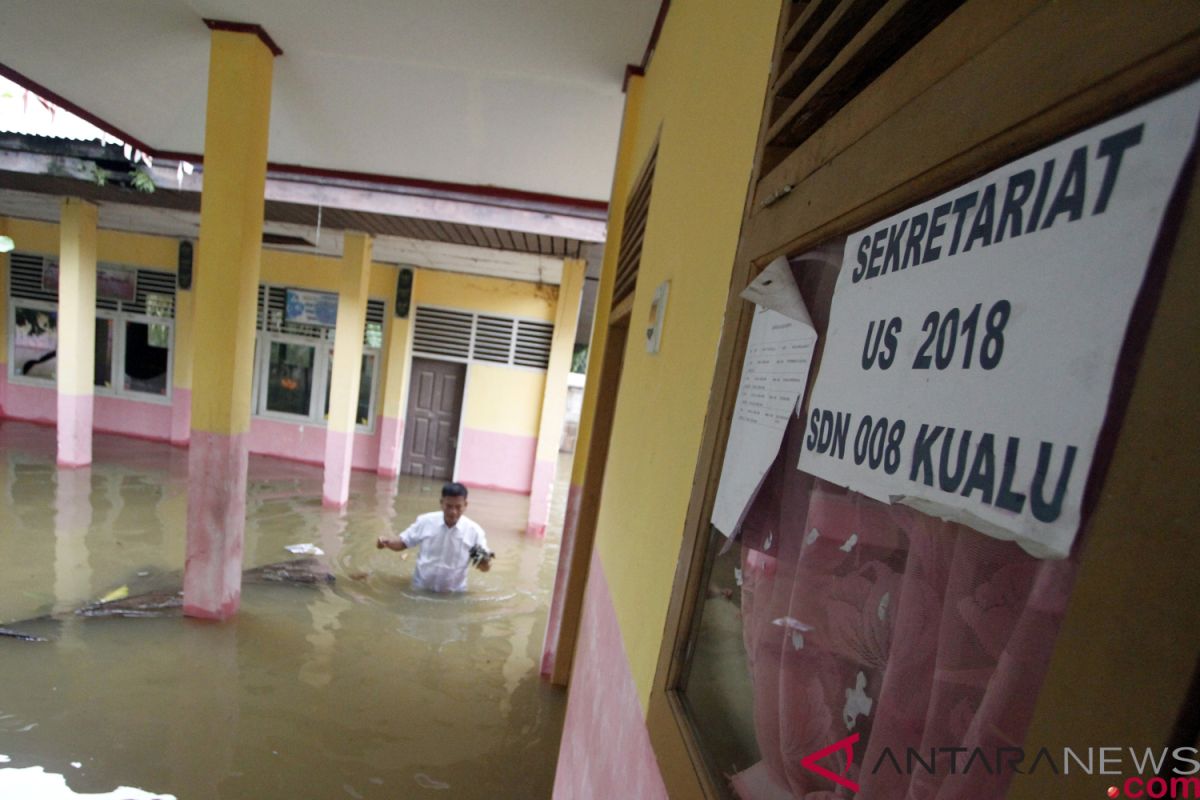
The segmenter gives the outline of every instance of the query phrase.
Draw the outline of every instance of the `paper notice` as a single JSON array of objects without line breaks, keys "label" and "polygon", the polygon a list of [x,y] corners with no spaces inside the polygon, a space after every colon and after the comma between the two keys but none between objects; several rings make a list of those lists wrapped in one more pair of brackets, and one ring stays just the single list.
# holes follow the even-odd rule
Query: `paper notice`
[{"label": "paper notice", "polygon": [[711,522],[726,536],[734,535],[749,503],[778,452],[788,422],[805,387],[816,339],[816,333],[786,260],[782,258],[772,263],[741,295],[758,304],[755,311]]}]

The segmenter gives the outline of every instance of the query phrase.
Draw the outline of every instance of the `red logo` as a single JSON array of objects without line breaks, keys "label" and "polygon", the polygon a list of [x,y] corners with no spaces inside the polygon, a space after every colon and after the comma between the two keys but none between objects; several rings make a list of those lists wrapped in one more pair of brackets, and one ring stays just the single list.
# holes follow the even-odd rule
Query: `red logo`
[{"label": "red logo", "polygon": [[[850,789],[855,792],[859,791],[859,785],[847,777],[853,762],[853,745],[859,741],[860,735],[855,733],[845,739],[802,758],[801,765],[805,768],[832,781],[836,784]],[[846,774],[840,775],[834,773],[815,763],[828,756],[842,750],[846,751]]]}]

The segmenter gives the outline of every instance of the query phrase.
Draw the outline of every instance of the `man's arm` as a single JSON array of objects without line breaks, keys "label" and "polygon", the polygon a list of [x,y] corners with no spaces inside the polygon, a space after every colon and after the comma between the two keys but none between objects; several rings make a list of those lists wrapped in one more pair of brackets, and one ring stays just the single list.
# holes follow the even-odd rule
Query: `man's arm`
[{"label": "man's arm", "polygon": [[395,551],[401,551],[407,549],[408,545],[403,542],[400,538],[381,537],[377,537],[376,545],[377,549],[382,549],[386,548]]}]

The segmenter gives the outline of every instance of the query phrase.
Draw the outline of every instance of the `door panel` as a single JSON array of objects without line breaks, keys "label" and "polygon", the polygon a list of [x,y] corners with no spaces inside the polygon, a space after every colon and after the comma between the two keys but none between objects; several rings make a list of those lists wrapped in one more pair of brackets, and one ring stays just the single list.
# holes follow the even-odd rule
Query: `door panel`
[{"label": "door panel", "polygon": [[452,478],[462,404],[466,364],[414,358],[412,368],[412,384],[406,418],[402,467],[402,473],[447,480]]}]

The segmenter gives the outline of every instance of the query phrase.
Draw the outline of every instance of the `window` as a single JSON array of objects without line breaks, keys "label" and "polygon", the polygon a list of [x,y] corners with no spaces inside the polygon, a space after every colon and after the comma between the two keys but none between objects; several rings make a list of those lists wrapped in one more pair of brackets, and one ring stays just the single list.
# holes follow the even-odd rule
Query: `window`
[{"label": "window", "polygon": [[[102,264],[97,265],[94,385],[98,394],[169,403],[174,321],[175,277],[172,273]],[[10,376],[19,382],[53,384],[56,377],[58,274],[56,258],[15,252],[10,257]]]},{"label": "window", "polygon": [[[308,424],[323,425],[328,418],[333,356],[334,328],[328,325],[327,309],[331,303],[336,309],[336,295],[263,285],[259,291],[258,335],[255,412],[258,416]],[[381,348],[383,340],[384,301],[371,299],[368,304],[363,336],[363,355],[355,425],[362,432],[372,432]],[[304,312],[305,301],[310,308],[321,309],[317,314]]]},{"label": "window", "polygon": [[21,303],[13,305],[13,326],[11,363],[14,375],[53,382],[56,376],[57,330],[57,311],[48,304]]}]

